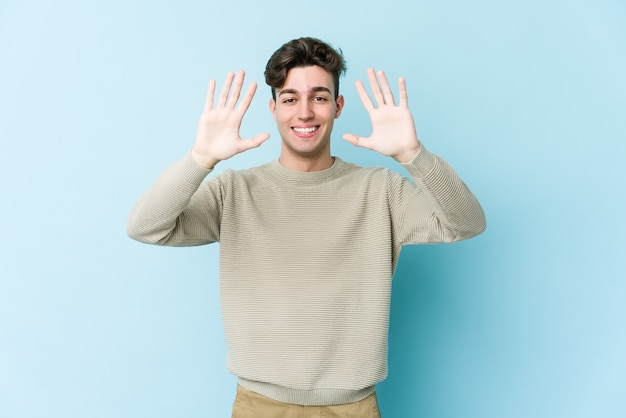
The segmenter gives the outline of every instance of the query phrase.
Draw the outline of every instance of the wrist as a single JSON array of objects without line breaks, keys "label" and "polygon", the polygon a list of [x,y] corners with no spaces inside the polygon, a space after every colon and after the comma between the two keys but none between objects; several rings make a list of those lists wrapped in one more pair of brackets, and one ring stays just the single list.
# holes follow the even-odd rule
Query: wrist
[{"label": "wrist", "polygon": [[208,170],[213,169],[214,167],[220,160],[199,152],[194,148],[191,152],[192,159],[201,167]]},{"label": "wrist", "polygon": [[415,145],[408,149],[403,151],[400,153],[392,157],[401,164],[405,164],[414,160],[417,155],[418,155],[421,148],[421,145],[419,141],[416,141]]}]

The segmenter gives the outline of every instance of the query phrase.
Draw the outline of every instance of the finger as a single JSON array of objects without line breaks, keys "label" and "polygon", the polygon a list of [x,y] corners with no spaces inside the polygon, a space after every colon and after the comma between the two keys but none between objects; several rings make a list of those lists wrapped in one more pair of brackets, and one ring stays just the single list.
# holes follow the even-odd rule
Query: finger
[{"label": "finger", "polygon": [[257,88],[257,83],[253,81],[249,87],[238,106],[236,112],[242,115],[246,112],[249,107],[254,96]]},{"label": "finger", "polygon": [[385,104],[385,100],[377,78],[374,69],[370,68],[367,71],[368,77],[374,98],[375,98],[378,106],[379,107]]},{"label": "finger", "polygon": [[406,81],[405,79],[401,77],[398,81],[399,89],[399,97],[400,103],[399,103],[401,107],[408,107],[408,97],[406,85]]},{"label": "finger", "polygon": [[241,69],[236,76],[234,85],[227,104],[228,107],[233,108],[237,102],[239,98],[244,81],[245,75]]},{"label": "finger", "polygon": [[210,80],[207,90],[207,93],[205,99],[205,110],[209,110],[213,109],[214,96],[216,83],[215,80]]},{"label": "finger", "polygon": [[217,107],[224,107],[227,103],[229,94],[235,75],[233,72],[229,72],[227,75],[224,83],[221,90],[217,105]]},{"label": "finger", "polygon": [[360,80],[355,82],[355,86],[358,94],[362,103],[368,112],[374,109],[374,105],[365,88],[362,82]]},{"label": "finger", "polygon": [[378,75],[379,84],[382,88],[382,92],[385,104],[395,105],[393,94],[390,87],[384,71],[379,70],[377,75]]}]

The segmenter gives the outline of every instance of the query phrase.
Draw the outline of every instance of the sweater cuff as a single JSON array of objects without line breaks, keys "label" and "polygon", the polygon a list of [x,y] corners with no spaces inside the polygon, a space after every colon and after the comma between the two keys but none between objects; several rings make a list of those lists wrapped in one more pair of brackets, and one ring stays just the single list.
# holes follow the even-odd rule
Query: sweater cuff
[{"label": "sweater cuff", "polygon": [[419,151],[412,161],[405,163],[401,164],[409,173],[412,177],[417,178],[422,178],[428,175],[433,169],[436,163],[436,155],[429,152],[422,143]]},{"label": "sweater cuff", "polygon": [[209,173],[213,171],[213,169],[207,169],[202,167],[198,165],[191,155],[191,152],[188,152],[183,159],[179,161],[179,168],[181,176],[190,184],[200,184]]}]

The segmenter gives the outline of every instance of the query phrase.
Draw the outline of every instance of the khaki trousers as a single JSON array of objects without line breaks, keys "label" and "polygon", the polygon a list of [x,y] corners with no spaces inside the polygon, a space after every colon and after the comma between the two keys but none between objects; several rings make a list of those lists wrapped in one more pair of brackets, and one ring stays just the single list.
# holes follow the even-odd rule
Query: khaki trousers
[{"label": "khaki trousers", "polygon": [[375,393],[372,394],[360,401],[348,404],[325,406],[305,406],[290,404],[279,402],[259,394],[246,389],[238,385],[236,398],[234,402],[232,418],[381,418]]}]

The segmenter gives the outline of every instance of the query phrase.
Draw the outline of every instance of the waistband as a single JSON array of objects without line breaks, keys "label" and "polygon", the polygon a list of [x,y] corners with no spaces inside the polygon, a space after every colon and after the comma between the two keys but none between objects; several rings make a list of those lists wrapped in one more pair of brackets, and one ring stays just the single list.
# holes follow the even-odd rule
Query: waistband
[{"label": "waistband", "polygon": [[280,402],[306,406],[321,406],[346,404],[356,402],[363,399],[375,392],[375,386],[372,386],[357,390],[343,389],[316,389],[308,390],[288,388],[274,384],[249,380],[239,377],[238,383],[243,387],[247,389]]}]

